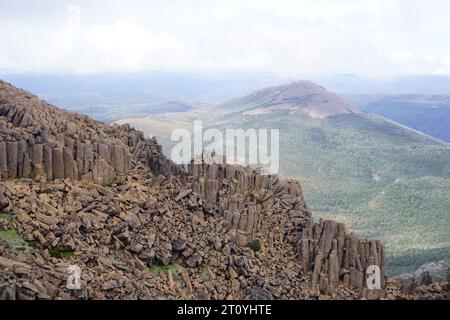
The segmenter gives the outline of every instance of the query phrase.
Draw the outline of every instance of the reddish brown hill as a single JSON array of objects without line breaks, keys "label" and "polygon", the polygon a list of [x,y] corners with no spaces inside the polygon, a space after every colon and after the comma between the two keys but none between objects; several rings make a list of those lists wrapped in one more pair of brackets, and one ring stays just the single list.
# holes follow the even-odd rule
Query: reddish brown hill
[{"label": "reddish brown hill", "polygon": [[321,118],[341,114],[358,112],[354,107],[334,93],[329,92],[324,88],[309,81],[298,81],[286,85],[268,88],[256,91],[244,97],[233,99],[220,107],[243,111],[249,115],[292,112],[302,111],[314,118]]}]

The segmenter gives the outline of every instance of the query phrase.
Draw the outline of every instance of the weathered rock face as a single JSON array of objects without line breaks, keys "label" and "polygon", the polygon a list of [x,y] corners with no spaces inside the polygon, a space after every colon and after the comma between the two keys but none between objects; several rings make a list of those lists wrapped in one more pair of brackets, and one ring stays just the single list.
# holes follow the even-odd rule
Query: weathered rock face
[{"label": "weathered rock face", "polygon": [[211,210],[216,210],[224,217],[229,229],[236,233],[236,240],[240,245],[245,246],[248,240],[259,230],[260,221],[263,217],[278,214],[282,215],[289,211],[294,211],[302,217],[311,217],[310,213],[307,209],[300,186],[295,181],[284,181],[275,176],[260,175],[256,170],[239,166],[209,164],[204,163],[191,165],[190,172],[193,177],[193,191],[200,195],[206,202]]},{"label": "weathered rock face", "polygon": [[104,185],[113,182],[117,175],[123,174],[135,166],[137,161],[141,161],[158,173],[165,175],[177,173],[180,169],[167,160],[162,154],[160,146],[152,139],[144,139],[143,134],[127,126],[107,126],[81,115],[70,113],[50,105],[25,91],[15,88],[0,80],[0,179],[8,179],[22,177],[30,177],[47,180],[68,178],[78,180],[88,180]]},{"label": "weathered rock face", "polygon": [[193,190],[203,198],[212,209],[217,210],[224,218],[235,242],[241,246],[246,246],[256,233],[261,230],[260,226],[261,222],[274,215],[278,215],[282,221],[282,237],[284,241],[294,244],[299,257],[299,262],[305,271],[312,271],[312,285],[329,292],[341,282],[348,286],[352,286],[361,289],[366,287],[367,276],[366,271],[369,266],[377,266],[380,270],[381,287],[385,287],[385,259],[383,249],[379,241],[362,239],[352,234],[347,233],[344,225],[331,221],[322,220],[315,222],[307,208],[300,185],[294,181],[284,181],[275,176],[260,175],[257,170],[224,164],[201,164],[191,164],[190,172],[193,177]]},{"label": "weathered rock face", "polygon": [[450,300],[450,282],[448,281],[439,280],[433,283],[430,283],[428,278],[424,283],[420,283],[414,278],[394,278],[388,280],[384,292],[384,299],[395,300],[399,299],[404,300],[408,299],[413,300]]},{"label": "weathered rock face", "polygon": [[[307,274],[303,272],[294,253],[296,248],[288,243],[282,244],[281,235],[274,231],[274,239],[267,238],[262,232],[255,231],[254,237],[260,240],[260,247],[258,251],[236,245],[233,234],[223,216],[214,211],[194,192],[188,192],[190,184],[175,176],[165,178],[162,182],[160,176],[155,177],[143,165],[129,173],[122,186],[102,187],[92,182],[76,181],[68,179],[50,182],[38,182],[28,179],[0,182],[6,212],[13,214],[13,221],[4,220],[0,224],[1,228],[17,231],[24,241],[32,241],[34,247],[27,253],[0,241],[0,281],[8,295],[23,299],[85,298],[94,299],[194,298],[209,299],[236,299],[257,298],[308,299],[317,294],[310,291]],[[83,275],[82,291],[67,290],[67,267],[77,264],[81,268]],[[336,290],[336,298],[357,298],[357,292]],[[273,220],[267,220],[267,225],[261,222],[261,229],[265,230],[279,224],[278,217]],[[73,255],[63,258],[55,256],[54,252],[73,252]],[[176,265],[183,267],[168,270],[160,267]],[[148,271],[148,267],[159,269],[156,274]]]},{"label": "weathered rock face", "polygon": [[308,270],[313,270],[312,283],[326,290],[332,289],[341,280],[346,285],[350,285],[358,288],[362,288],[366,287],[367,275],[368,266],[376,266],[380,268],[381,274],[380,282],[382,289],[385,285],[385,272],[384,251],[379,241],[373,240],[362,239],[352,234],[347,234],[344,225],[331,221],[326,221],[322,220],[318,223],[314,223],[310,220],[301,232],[301,238],[298,243],[298,251],[302,265]]}]

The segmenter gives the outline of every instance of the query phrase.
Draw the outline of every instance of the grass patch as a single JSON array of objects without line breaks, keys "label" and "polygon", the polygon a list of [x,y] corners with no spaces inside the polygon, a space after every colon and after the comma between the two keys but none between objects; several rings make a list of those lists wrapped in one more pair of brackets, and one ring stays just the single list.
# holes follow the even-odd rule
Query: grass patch
[{"label": "grass patch", "polygon": [[13,215],[10,213],[0,212],[0,220],[4,220],[11,221],[13,220]]},{"label": "grass patch", "polygon": [[29,242],[25,241],[17,232],[16,230],[12,229],[4,231],[0,231],[0,239],[4,240],[6,243],[8,247],[22,251],[26,254],[30,254],[30,252],[35,246],[31,241]]},{"label": "grass patch", "polygon": [[107,259],[113,263],[118,262],[118,258],[113,254],[109,254],[108,256],[107,254]]},{"label": "grass patch", "polygon": [[175,278],[177,277],[178,273],[178,271],[181,267],[182,266],[176,263],[171,263],[173,264],[163,265],[150,265],[152,266],[148,267],[148,271],[153,274],[159,276],[159,275],[161,271],[168,272],[166,271],[171,271]]},{"label": "grass patch", "polygon": [[261,244],[260,240],[254,239],[255,240],[251,240],[247,243],[247,247],[254,251],[255,252],[257,252],[261,250]]},{"label": "grass patch", "polygon": [[32,248],[36,248],[39,244],[39,242],[35,240],[30,240],[32,241],[26,241],[27,244]]},{"label": "grass patch", "polygon": [[15,246],[22,245],[20,244],[26,243],[22,238],[15,230],[11,229],[10,230],[2,231],[0,231],[0,238],[7,242],[8,245]]},{"label": "grass patch", "polygon": [[49,250],[50,256],[54,258],[63,259],[67,259],[74,256],[74,251],[65,251],[54,248],[54,249]]}]

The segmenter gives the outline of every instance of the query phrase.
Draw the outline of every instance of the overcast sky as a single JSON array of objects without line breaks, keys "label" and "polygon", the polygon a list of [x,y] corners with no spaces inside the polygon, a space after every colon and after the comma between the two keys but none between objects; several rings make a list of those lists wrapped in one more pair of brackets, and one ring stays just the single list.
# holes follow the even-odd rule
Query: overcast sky
[{"label": "overcast sky", "polygon": [[450,74],[450,1],[445,0],[253,0],[196,1],[192,0],[129,0],[125,1],[113,0],[66,1],[46,0],[0,0],[0,71],[49,71],[83,73],[118,72],[132,72],[149,70],[211,72],[268,72],[282,75],[297,76],[351,73],[367,77],[383,77],[402,74]]}]

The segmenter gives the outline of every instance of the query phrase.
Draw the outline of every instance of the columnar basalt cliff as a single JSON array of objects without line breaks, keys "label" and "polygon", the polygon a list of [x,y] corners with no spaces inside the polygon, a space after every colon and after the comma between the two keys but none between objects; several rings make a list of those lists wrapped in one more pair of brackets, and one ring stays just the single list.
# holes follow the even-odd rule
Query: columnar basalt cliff
[{"label": "columnar basalt cliff", "polygon": [[[367,292],[365,286],[367,265],[378,265],[381,270],[382,286],[385,286],[384,253],[379,242],[362,239],[346,232],[344,225],[329,221],[315,221],[307,207],[299,183],[272,176],[259,175],[256,169],[202,162],[190,166],[187,172],[167,159],[154,139],[145,139],[141,133],[127,126],[108,126],[83,116],[58,109],[21,90],[0,81],[0,299],[295,299],[351,299],[383,296],[382,292]],[[79,271],[78,287],[69,278],[75,269]],[[391,284],[392,296],[397,297],[396,285]]]},{"label": "columnar basalt cliff", "polygon": [[0,81],[0,177],[4,179],[23,177],[35,177],[49,180],[66,178],[91,181],[104,185],[111,183],[117,175],[124,174],[135,165],[137,161],[142,161],[151,167],[156,172],[165,174],[176,173],[177,168],[161,156],[161,147],[152,139],[144,139],[142,132],[137,131],[127,126],[106,126],[85,116],[68,112],[57,108],[22,90],[14,88],[5,82]]},{"label": "columnar basalt cliff", "polygon": [[362,239],[353,234],[346,233],[344,224],[322,220],[316,222],[307,208],[301,187],[297,181],[285,181],[275,176],[258,174],[258,170],[224,164],[204,163],[191,165],[191,173],[194,179],[193,190],[203,197],[211,207],[219,212],[224,218],[235,242],[241,246],[246,246],[249,242],[261,228],[261,220],[265,221],[268,217],[273,215],[279,218],[278,225],[282,237],[281,242],[288,242],[295,245],[300,263],[304,270],[312,272],[312,285],[320,289],[329,292],[341,282],[346,285],[361,289],[366,287],[367,275],[366,271],[369,266],[374,265],[380,268],[381,282],[381,287],[385,286],[385,259],[383,249],[379,241]]}]

